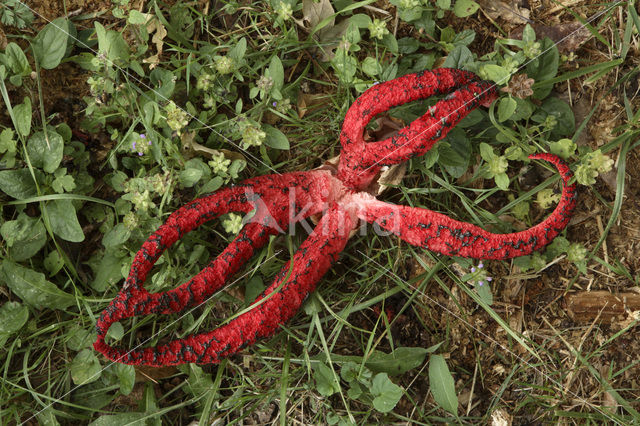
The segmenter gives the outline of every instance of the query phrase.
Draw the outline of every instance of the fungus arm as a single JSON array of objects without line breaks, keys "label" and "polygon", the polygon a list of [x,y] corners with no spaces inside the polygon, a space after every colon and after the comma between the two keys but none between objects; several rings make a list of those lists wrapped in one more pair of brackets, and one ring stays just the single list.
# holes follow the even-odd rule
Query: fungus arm
[{"label": "fungus arm", "polygon": [[369,200],[357,216],[370,223],[375,223],[382,228],[395,234],[408,243],[447,255],[484,259],[504,259],[526,255],[543,247],[554,239],[567,225],[576,204],[576,184],[569,185],[572,174],[568,166],[557,157],[549,154],[537,154],[529,157],[533,159],[542,159],[553,163],[560,173],[563,183],[563,189],[560,202],[551,214],[544,221],[525,231],[507,234],[494,234],[474,225],[455,220],[443,214],[420,208],[393,205],[376,200]]},{"label": "fungus arm", "polygon": [[129,350],[107,346],[102,339],[99,350],[112,360],[128,364],[157,366],[166,365],[175,365],[189,362],[204,363],[217,363],[260,338],[271,336],[279,329],[280,325],[290,319],[297,311],[310,292],[314,290],[316,284],[327,271],[343,249],[349,237],[349,233],[355,226],[356,220],[334,203],[318,224],[313,232],[302,244],[291,259],[280,271],[271,285],[254,303],[247,312],[243,313],[228,323],[212,331],[186,337],[157,347]]}]

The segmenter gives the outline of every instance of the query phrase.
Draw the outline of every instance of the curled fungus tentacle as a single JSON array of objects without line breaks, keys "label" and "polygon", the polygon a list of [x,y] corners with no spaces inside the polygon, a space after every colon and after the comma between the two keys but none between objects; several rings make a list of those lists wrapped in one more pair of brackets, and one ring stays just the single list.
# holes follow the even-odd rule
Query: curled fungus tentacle
[{"label": "curled fungus tentacle", "polygon": [[[540,154],[529,157],[554,163],[564,183],[562,197],[557,207],[546,220],[527,230],[509,234],[493,234],[474,225],[454,220],[443,214],[424,209],[389,204],[378,200],[366,190],[384,166],[400,163],[426,152],[465,116],[479,105],[487,106],[498,96],[495,86],[478,78],[474,73],[453,69],[438,69],[409,75],[375,85],[358,98],[347,112],[340,137],[343,150],[337,169],[330,167],[309,171],[256,177],[191,202],[171,214],[164,224],[144,243],[136,255],[123,288],[102,314],[96,324],[98,337],[93,347],[112,360],[124,363],[157,366],[187,363],[216,363],[260,339],[273,335],[282,324],[293,317],[305,299],[339,256],[359,220],[376,224],[411,244],[444,254],[484,259],[504,259],[528,254],[545,246],[567,226],[576,203],[576,186],[569,183],[573,175],[567,165],[554,155]],[[227,283],[269,238],[314,215],[321,217],[316,226],[271,284],[249,309],[226,324],[211,331],[189,336],[158,346],[130,350],[109,346],[104,339],[113,322],[140,315],[176,313],[203,302]],[[215,259],[193,278],[172,290],[160,293],[149,293],[143,286],[147,275],[164,250],[201,224],[229,212],[254,213],[235,239]],[[419,118],[393,136],[382,141],[365,143],[362,137],[365,127],[376,114],[405,103],[438,94],[446,96]]]}]

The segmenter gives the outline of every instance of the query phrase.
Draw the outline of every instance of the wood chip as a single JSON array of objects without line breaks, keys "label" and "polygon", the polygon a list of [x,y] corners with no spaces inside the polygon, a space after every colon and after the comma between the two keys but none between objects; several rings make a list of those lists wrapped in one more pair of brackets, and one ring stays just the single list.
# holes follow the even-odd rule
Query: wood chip
[{"label": "wood chip", "polygon": [[582,292],[566,295],[565,300],[568,315],[576,322],[589,322],[593,320],[601,313],[600,319],[604,321],[622,321],[631,313],[635,311],[640,311],[640,294],[628,292],[622,293],[615,295],[607,291],[592,291],[588,292]]}]

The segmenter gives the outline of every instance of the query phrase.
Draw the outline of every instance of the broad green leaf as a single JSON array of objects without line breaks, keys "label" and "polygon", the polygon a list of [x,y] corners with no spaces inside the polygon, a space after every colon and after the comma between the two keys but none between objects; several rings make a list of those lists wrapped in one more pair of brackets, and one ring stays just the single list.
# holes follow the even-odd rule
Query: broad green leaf
[{"label": "broad green leaf", "polygon": [[422,7],[411,7],[409,8],[397,8],[398,16],[402,21],[409,22],[417,20],[422,16],[423,11]]},{"label": "broad green leaf", "polygon": [[473,54],[467,47],[462,45],[458,45],[450,52],[443,63],[443,67],[452,68],[457,68],[461,69],[468,63],[473,61]]},{"label": "broad green leaf", "polygon": [[89,349],[84,349],[75,356],[71,364],[70,369],[71,377],[76,385],[84,385],[95,381],[99,379],[101,375],[101,365],[93,350]]},{"label": "broad green leaf", "polygon": [[29,312],[28,307],[17,302],[5,302],[0,308],[0,334],[11,334],[21,329],[27,321],[29,316]]},{"label": "broad green leaf", "polygon": [[548,114],[556,117],[557,123],[554,129],[552,129],[551,134],[554,137],[568,137],[572,136],[575,130],[575,118],[571,107],[565,102],[558,98],[552,97],[545,100],[540,108]]},{"label": "broad green leaf", "polygon": [[371,392],[374,397],[373,404],[374,408],[381,412],[388,412],[392,410],[403,395],[403,391],[402,388],[396,385],[391,381],[386,373],[379,373],[374,377],[371,388]]},{"label": "broad green leaf", "polygon": [[31,68],[29,64],[28,60],[26,56],[20,47],[16,43],[12,42],[6,46],[5,52],[9,68],[14,74],[23,75],[27,75],[31,72]]},{"label": "broad green leaf", "polygon": [[361,65],[362,71],[370,77],[374,77],[382,73],[382,67],[379,61],[372,57],[366,57],[363,61]]},{"label": "broad green leaf", "polygon": [[365,365],[374,372],[383,372],[392,375],[399,375],[404,373],[419,366],[423,363],[427,353],[427,349],[419,347],[400,347],[388,354],[376,350],[366,362]]},{"label": "broad green leaf", "polygon": [[69,338],[66,343],[68,348],[74,351],[79,351],[86,348],[91,348],[93,343],[96,339],[97,335],[93,326],[90,330],[82,327],[77,324],[75,324],[69,328],[66,333]]},{"label": "broad green leaf", "polygon": [[217,176],[208,181],[208,182],[201,187],[198,192],[201,194],[207,193],[211,193],[217,190],[221,187],[224,182],[222,178],[223,177]]},{"label": "broad green leaf", "polygon": [[7,285],[11,291],[26,303],[38,309],[45,307],[53,309],[63,309],[75,303],[75,298],[71,295],[62,291],[54,284],[46,280],[44,274],[32,270],[5,259],[2,263],[2,267],[0,271],[0,282]]},{"label": "broad green leaf", "polygon": [[204,372],[200,366],[193,364],[189,364],[187,368],[189,373],[189,377],[187,381],[187,386],[188,392],[192,394],[195,397],[199,397],[209,391],[213,386],[213,382],[210,374]]},{"label": "broad green leaf", "polygon": [[118,248],[128,240],[132,232],[122,223],[118,223],[105,234],[102,239],[102,243],[107,249],[114,248]]},{"label": "broad green leaf", "polygon": [[[559,52],[554,42],[550,38],[545,38],[541,44],[541,50],[543,53],[527,64],[527,75],[539,83],[552,78],[556,76],[559,64]],[[552,83],[535,88],[534,91],[533,97],[537,99],[543,99],[547,97],[551,91],[553,86]]]},{"label": "broad green leaf", "polygon": [[124,425],[129,426],[143,426],[147,424],[146,420],[150,416],[146,413],[119,413],[121,414],[107,415],[103,415],[93,422],[88,425],[91,426],[120,426]]},{"label": "broad green leaf", "polygon": [[138,11],[139,10],[131,9],[129,12],[128,21],[130,24],[135,25],[141,25],[145,24],[147,19],[146,19],[145,15]]},{"label": "broad green leaf", "polygon": [[448,143],[442,143],[439,148],[439,163],[445,167],[446,171],[454,177],[458,178],[464,174],[468,167],[472,150],[471,143],[462,129],[454,128],[449,133],[444,140]]},{"label": "broad green leaf", "polygon": [[132,365],[118,364],[116,366],[116,370],[119,380],[120,388],[120,392],[124,395],[128,395],[132,392],[135,382],[135,369]]},{"label": "broad green leaf", "polygon": [[10,247],[9,250],[10,258],[15,261],[19,262],[30,258],[34,255],[45,245],[47,238],[47,233],[42,221],[37,218],[32,218],[21,212],[17,220],[5,222],[0,229],[2,236]]},{"label": "broad green leaf", "polygon": [[78,221],[76,211],[73,203],[69,200],[57,199],[47,204],[47,211],[53,232],[61,238],[67,241],[74,242],[80,242],[84,240],[84,233]]},{"label": "broad green leaf", "polygon": [[58,273],[64,264],[64,260],[60,254],[57,250],[53,250],[45,257],[43,262],[45,269],[49,272],[49,276],[52,276]]},{"label": "broad green leaf", "polygon": [[14,137],[14,131],[8,128],[1,131],[0,134],[0,154],[6,152],[16,152],[16,147],[17,143]]},{"label": "broad green leaf", "polygon": [[278,56],[274,55],[271,59],[269,70],[270,75],[273,80],[273,88],[279,90],[283,87],[284,81],[284,71],[282,63]]},{"label": "broad green leaf", "polygon": [[98,41],[99,50],[106,58],[109,62],[120,60],[125,64],[129,62],[129,48],[127,44],[124,40],[121,33],[113,30],[106,30],[97,20],[94,24]]},{"label": "broad green leaf", "polygon": [[115,284],[123,278],[121,272],[121,265],[129,261],[128,257],[113,251],[108,251],[104,253],[99,253],[92,257],[88,263],[91,267],[94,273],[94,280],[91,284],[92,288],[97,291],[102,292],[110,286]]},{"label": "broad green leaf", "polygon": [[24,137],[28,136],[31,130],[31,126],[32,112],[31,101],[29,97],[25,97],[22,103],[14,107],[13,110],[16,122],[15,124],[17,133]]},{"label": "broad green leaf", "polygon": [[[171,96],[175,88],[175,81],[173,73],[171,71],[161,68],[157,67],[150,73],[151,82],[156,86],[155,90],[155,94],[158,101],[163,101]],[[155,112],[154,117],[159,115]]]},{"label": "broad green leaf", "polygon": [[463,18],[471,15],[475,13],[479,8],[479,4],[472,0],[456,0],[454,7],[454,12],[456,16]]},{"label": "broad green leaf", "polygon": [[188,188],[193,186],[201,179],[203,175],[203,171],[199,169],[193,168],[187,168],[189,169],[182,170],[179,174],[179,182],[184,186]]},{"label": "broad green leaf", "polygon": [[484,161],[489,161],[495,157],[496,155],[492,148],[489,144],[482,142],[479,147],[481,156]]},{"label": "broad green leaf", "polygon": [[516,109],[517,103],[513,98],[509,97],[505,97],[500,100],[498,107],[498,118],[499,122],[503,122],[510,118],[514,113]]},{"label": "broad green leaf", "polygon": [[504,191],[508,189],[510,181],[508,175],[505,173],[500,173],[496,175],[495,175],[494,179],[497,187]]},{"label": "broad green leaf", "polygon": [[501,66],[493,64],[487,64],[482,67],[483,72],[485,73],[488,79],[493,81],[499,84],[504,84],[508,83],[511,74],[507,69]]},{"label": "broad green leaf", "polygon": [[245,287],[245,306],[249,306],[254,302],[255,298],[259,296],[266,288],[266,287],[260,275],[258,274],[250,278]]},{"label": "broad green leaf", "polygon": [[247,42],[245,38],[243,37],[238,41],[232,49],[230,49],[228,55],[239,63],[243,58],[245,54],[247,46]]},{"label": "broad green leaf", "polygon": [[[12,197],[20,200],[36,196],[37,192],[36,187],[30,172],[28,168],[22,168],[24,169],[0,171],[0,190],[6,194]],[[35,169],[35,174],[39,181],[42,179],[42,173]]]},{"label": "broad green leaf", "polygon": [[41,168],[48,173],[52,173],[58,168],[63,156],[64,142],[62,136],[53,130],[47,129],[47,132],[40,131],[33,134],[29,139],[27,143],[27,151],[33,166]]},{"label": "broad green leaf", "polygon": [[107,332],[107,336],[112,339],[116,341],[117,341],[121,340],[124,335],[124,329],[123,325],[119,322],[116,322],[112,324]]},{"label": "broad green leaf", "polygon": [[352,56],[346,50],[342,48],[338,48],[334,57],[331,61],[332,66],[335,70],[340,80],[347,82],[351,81],[355,75],[357,70],[357,60]]},{"label": "broad green leaf", "polygon": [[314,376],[316,383],[316,387],[319,393],[324,396],[330,396],[339,391],[340,386],[333,372],[327,365],[322,362],[318,362],[313,364]]},{"label": "broad green leaf", "polygon": [[493,297],[492,292],[490,286],[488,282],[483,282],[482,286],[478,283],[479,284],[476,284],[475,288],[478,294],[483,302],[490,306],[491,305],[493,304]]},{"label": "broad green leaf", "polygon": [[34,39],[32,45],[34,56],[42,68],[47,69],[53,69],[58,65],[64,56],[67,46],[67,42],[69,30],[69,22],[64,18],[58,18],[48,24],[44,29],[40,31]]},{"label": "broad green leaf", "polygon": [[454,380],[444,359],[441,355],[435,354],[430,356],[429,367],[429,385],[435,401],[445,410],[455,415],[457,414],[458,406],[458,401],[455,389]]},{"label": "broad green leaf", "polygon": [[266,134],[265,143],[269,147],[282,150],[290,150],[290,145],[288,139],[281,131],[276,128],[269,125],[264,125],[263,129]]}]

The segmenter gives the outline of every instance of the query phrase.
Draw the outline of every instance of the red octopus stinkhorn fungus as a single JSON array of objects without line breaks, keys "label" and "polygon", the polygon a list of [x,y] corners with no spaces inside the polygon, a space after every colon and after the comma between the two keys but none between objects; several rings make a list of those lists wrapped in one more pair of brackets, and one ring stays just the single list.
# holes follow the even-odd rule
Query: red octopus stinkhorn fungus
[{"label": "red octopus stinkhorn fungus", "polygon": [[[360,220],[375,223],[413,245],[444,254],[483,259],[505,259],[528,254],[545,246],[566,227],[576,203],[575,185],[570,185],[571,171],[557,156],[540,153],[529,158],[549,161],[559,170],[563,183],[562,197],[554,212],[541,223],[527,230],[509,234],[493,234],[471,224],[457,221],[439,213],[424,209],[390,204],[378,200],[366,190],[384,166],[401,163],[426,152],[477,105],[488,106],[497,96],[495,86],[466,71],[454,69],[437,69],[408,75],[372,86],[357,99],[347,112],[340,137],[343,150],[337,170],[326,169],[256,177],[191,202],[171,214],[167,220],[143,245],[135,257],[127,280],[119,293],[102,314],[96,324],[98,337],[94,347],[110,359],[121,363],[160,366],[193,362],[201,364],[216,363],[259,339],[273,335],[283,323],[290,319],[345,247],[351,231],[357,227]],[[153,347],[129,350],[106,345],[105,335],[113,322],[139,315],[176,313],[203,302],[228,281],[271,236],[310,216],[320,214],[321,218],[314,230],[276,277],[274,281],[256,300],[254,308],[216,329]],[[249,212],[255,210],[255,215],[226,249],[197,275],[175,289],[161,293],[150,293],[142,286],[148,273],[163,251],[199,225],[228,212]],[[368,143],[363,140],[364,127],[375,115],[402,104],[438,94],[448,94],[421,117],[386,140]]]}]

